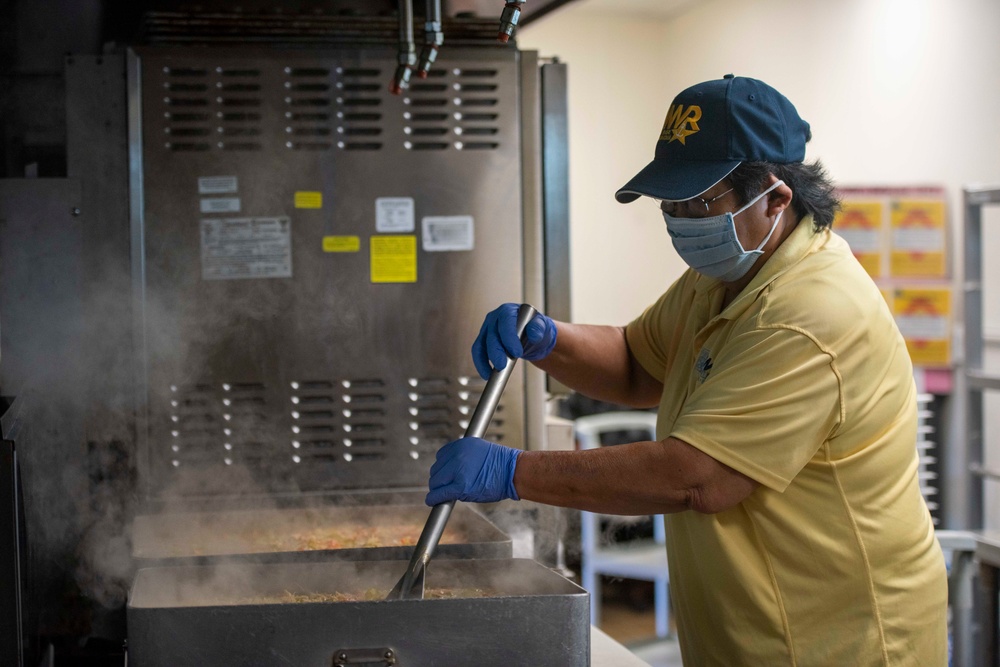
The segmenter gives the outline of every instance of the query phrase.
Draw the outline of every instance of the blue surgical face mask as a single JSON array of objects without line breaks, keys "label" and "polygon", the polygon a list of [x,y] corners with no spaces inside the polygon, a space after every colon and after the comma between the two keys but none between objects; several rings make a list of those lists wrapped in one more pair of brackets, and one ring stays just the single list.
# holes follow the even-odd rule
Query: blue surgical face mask
[{"label": "blue surgical face mask", "polygon": [[674,247],[682,259],[692,268],[703,275],[726,282],[734,282],[744,277],[758,257],[764,253],[762,249],[776,229],[781,213],[777,215],[766,237],[754,250],[747,251],[742,247],[736,231],[734,218],[784,182],[778,181],[734,213],[730,212],[715,216],[702,218],[678,218],[663,212],[663,216]]}]

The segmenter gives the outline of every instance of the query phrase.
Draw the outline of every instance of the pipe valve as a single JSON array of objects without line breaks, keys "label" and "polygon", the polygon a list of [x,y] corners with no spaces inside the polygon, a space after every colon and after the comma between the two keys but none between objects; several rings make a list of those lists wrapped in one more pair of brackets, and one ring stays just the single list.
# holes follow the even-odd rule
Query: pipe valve
[{"label": "pipe valve", "polygon": [[389,89],[392,94],[397,95],[401,94],[403,90],[407,89],[410,83],[412,72],[412,65],[415,60],[415,56],[413,59],[399,64],[395,70],[394,77]]},{"label": "pipe valve", "polygon": [[497,40],[502,43],[507,43],[514,33],[520,18],[521,12],[524,2],[516,0],[508,0],[503,10],[500,21],[500,27]]},{"label": "pipe valve", "polygon": [[412,0],[400,0],[399,19],[399,30],[398,65],[395,71],[393,80],[390,85],[389,89],[392,94],[398,95],[409,86],[413,68],[416,63],[416,53],[413,34],[413,13]]},{"label": "pipe valve", "polygon": [[438,52],[444,40],[444,36],[441,30],[441,22],[434,23],[428,22],[426,25],[426,39],[420,55],[417,71],[417,75],[421,78],[426,78],[431,67],[437,58]]},{"label": "pipe valve", "polygon": [[426,0],[425,41],[421,52],[417,74],[420,78],[426,78],[430,69],[437,57],[438,52],[444,41],[444,35],[442,29],[442,19],[441,0]]}]

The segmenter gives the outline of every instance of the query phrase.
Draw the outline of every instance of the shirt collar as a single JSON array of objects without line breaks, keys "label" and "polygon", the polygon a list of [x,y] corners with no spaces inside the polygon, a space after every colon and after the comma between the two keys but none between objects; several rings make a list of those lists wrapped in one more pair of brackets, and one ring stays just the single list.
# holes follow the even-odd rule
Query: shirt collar
[{"label": "shirt collar", "polygon": [[[806,256],[822,246],[829,233],[829,229],[815,230],[812,216],[808,215],[801,219],[794,230],[782,243],[762,267],[754,278],[726,308],[719,316],[727,317],[741,312],[746,306],[765,287]],[[725,288],[718,279],[699,276],[694,288],[698,297],[713,298],[708,293]]]}]

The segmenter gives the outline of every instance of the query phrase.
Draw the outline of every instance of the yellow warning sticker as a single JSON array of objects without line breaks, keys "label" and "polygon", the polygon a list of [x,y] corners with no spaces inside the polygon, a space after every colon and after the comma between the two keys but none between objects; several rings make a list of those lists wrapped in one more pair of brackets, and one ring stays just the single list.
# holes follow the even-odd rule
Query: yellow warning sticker
[{"label": "yellow warning sticker", "polygon": [[417,241],[415,235],[385,235],[371,237],[370,250],[371,283],[415,283],[417,278]]},{"label": "yellow warning sticker", "polygon": [[356,236],[327,236],[322,239],[323,252],[358,252],[360,249],[360,237]]},{"label": "yellow warning sticker", "polygon": [[322,208],[322,192],[310,191],[296,191],[294,194],[294,206],[298,209],[318,209]]}]

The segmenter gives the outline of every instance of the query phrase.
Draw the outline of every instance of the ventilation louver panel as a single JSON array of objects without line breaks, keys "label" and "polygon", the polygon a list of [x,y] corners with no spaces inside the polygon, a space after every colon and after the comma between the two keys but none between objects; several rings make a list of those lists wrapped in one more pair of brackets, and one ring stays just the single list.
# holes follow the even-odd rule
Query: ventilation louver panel
[{"label": "ventilation louver panel", "polygon": [[429,71],[427,79],[412,82],[403,100],[405,110],[403,114],[405,139],[404,146],[407,150],[447,150],[453,143],[453,132],[451,124],[449,85],[445,70],[438,69]]},{"label": "ventilation louver panel", "polygon": [[498,114],[497,108],[499,103],[497,78],[498,74],[496,69],[478,68],[454,69],[454,103],[458,109],[455,115],[457,123],[455,131],[460,138],[455,147],[464,150],[495,150],[499,145],[497,137],[499,133]]},{"label": "ventilation louver panel", "polygon": [[264,384],[256,383],[224,383],[220,385],[200,384],[188,386],[171,385],[169,411],[170,449],[168,456],[172,468],[180,468],[188,465],[225,464],[259,462],[268,457],[267,445],[258,438],[268,423],[268,410]]},{"label": "ventilation louver panel", "polygon": [[333,109],[331,70],[323,67],[284,67],[285,107],[285,119],[286,147],[292,150],[304,151],[315,150],[327,150],[331,148],[333,137],[332,121]]},{"label": "ventilation louver panel", "polygon": [[455,68],[431,71],[427,81],[412,84],[404,100],[405,109],[403,113],[405,139],[404,146],[407,150],[491,150],[499,147],[498,72],[493,69],[468,69]]},{"label": "ventilation louver panel", "polygon": [[258,151],[262,149],[260,138],[262,133],[262,116],[261,73],[259,69],[251,68],[229,68],[217,67],[215,71],[218,77],[216,84],[218,94],[215,100],[220,108],[216,111],[217,120],[218,148],[229,151]]},{"label": "ventilation louver panel", "polygon": [[260,142],[262,114],[260,71],[256,69],[242,69],[183,67],[163,67],[165,149],[174,152],[202,152],[215,149],[229,151],[259,151],[262,147]]},{"label": "ventilation louver panel", "polygon": [[299,464],[311,459],[341,460],[346,463],[386,459],[387,431],[385,405],[388,399],[383,380],[375,378],[356,378],[337,381],[321,380],[306,380],[294,381],[290,384],[292,412],[292,463]]},{"label": "ventilation louver panel", "polygon": [[164,147],[169,150],[179,152],[198,152],[210,150],[212,144],[213,116],[209,94],[210,81],[207,68],[179,68],[163,67],[164,78],[163,115],[165,122],[164,130],[165,136]]},{"label": "ventilation louver panel", "polygon": [[375,68],[337,67],[337,147],[342,150],[363,151],[376,151],[383,147],[384,120],[382,70]]},{"label": "ventilation louver panel", "polygon": [[[478,378],[423,377],[409,379],[399,393],[405,396],[405,413],[398,413],[384,379],[358,378],[339,380],[298,380],[289,384],[290,452],[283,455],[264,434],[271,432],[266,386],[260,383],[201,384],[171,387],[169,414],[170,448],[166,456],[172,468],[243,465],[264,469],[281,462],[300,464],[316,459],[348,464],[357,464],[403,456],[412,459],[431,458],[442,445],[459,437],[467,429],[485,384]],[[501,400],[485,437],[494,442],[505,442],[504,405]],[[409,447],[402,449],[391,447],[392,427],[396,424],[405,425]]]},{"label": "ventilation louver panel", "polygon": [[[383,148],[386,134],[385,111],[388,102],[383,69],[374,67],[283,66],[281,72],[283,107],[282,144],[291,151],[325,151],[333,148],[352,151],[376,151]],[[163,67],[163,105],[165,148],[171,152],[240,151],[261,151],[266,109],[262,71],[256,67]],[[403,99],[403,148],[416,151],[467,150],[492,150],[500,147],[500,90],[498,71],[490,68],[458,68],[430,70],[428,78],[413,80]]]},{"label": "ventilation louver panel", "polygon": [[[452,379],[441,377],[409,378],[406,393],[408,402],[406,420],[411,448],[409,457],[416,459],[426,455],[433,456],[442,445],[461,436],[468,427],[486,384],[478,378],[462,377]],[[506,438],[503,415],[504,405],[501,399],[485,437],[495,442],[503,442]]]}]

